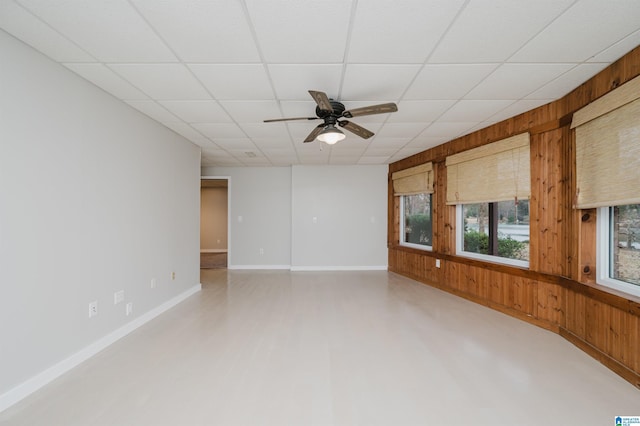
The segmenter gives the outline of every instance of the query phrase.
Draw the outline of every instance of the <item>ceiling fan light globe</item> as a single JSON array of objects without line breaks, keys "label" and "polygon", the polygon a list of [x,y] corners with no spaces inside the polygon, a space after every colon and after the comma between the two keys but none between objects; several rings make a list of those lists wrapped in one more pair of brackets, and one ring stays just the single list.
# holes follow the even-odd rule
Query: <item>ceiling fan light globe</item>
[{"label": "ceiling fan light globe", "polygon": [[344,133],[340,130],[332,126],[327,126],[317,137],[316,139],[329,145],[333,145],[342,140],[346,137]]}]

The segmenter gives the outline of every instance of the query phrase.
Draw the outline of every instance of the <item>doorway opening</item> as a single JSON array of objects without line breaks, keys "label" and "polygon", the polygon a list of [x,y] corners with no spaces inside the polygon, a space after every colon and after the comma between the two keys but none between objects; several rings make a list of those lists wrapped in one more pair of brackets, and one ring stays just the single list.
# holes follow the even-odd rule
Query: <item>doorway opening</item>
[{"label": "doorway opening", "polygon": [[229,239],[228,236],[228,178],[214,178],[202,177],[201,182],[200,225],[200,269],[226,269],[228,264]]}]

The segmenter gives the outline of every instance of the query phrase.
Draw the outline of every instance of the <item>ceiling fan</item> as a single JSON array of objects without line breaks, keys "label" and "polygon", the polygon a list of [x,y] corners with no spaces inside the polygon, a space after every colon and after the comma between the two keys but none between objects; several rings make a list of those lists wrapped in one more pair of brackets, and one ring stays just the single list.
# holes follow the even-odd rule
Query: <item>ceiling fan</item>
[{"label": "ceiling fan", "polygon": [[345,106],[340,102],[330,99],[324,92],[309,90],[309,93],[317,104],[315,111],[317,117],[301,117],[263,120],[265,123],[272,122],[299,120],[313,120],[322,119],[323,123],[314,128],[304,141],[304,143],[311,142],[316,139],[326,143],[332,145],[345,138],[344,134],[340,129],[336,128],[336,124],[365,139],[372,137],[374,133],[352,122],[342,119],[368,115],[396,112],[398,110],[396,103],[388,103],[368,106],[345,111]]}]

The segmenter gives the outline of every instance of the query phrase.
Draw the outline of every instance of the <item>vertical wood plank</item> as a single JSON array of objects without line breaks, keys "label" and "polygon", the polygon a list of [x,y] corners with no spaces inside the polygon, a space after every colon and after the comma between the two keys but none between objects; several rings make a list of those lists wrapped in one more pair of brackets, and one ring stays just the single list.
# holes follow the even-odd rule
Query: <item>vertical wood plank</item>
[{"label": "vertical wood plank", "polygon": [[596,283],[596,277],[596,216],[597,212],[596,209],[590,209],[586,210],[581,210],[579,240],[579,257],[580,277],[579,281],[586,283]]}]

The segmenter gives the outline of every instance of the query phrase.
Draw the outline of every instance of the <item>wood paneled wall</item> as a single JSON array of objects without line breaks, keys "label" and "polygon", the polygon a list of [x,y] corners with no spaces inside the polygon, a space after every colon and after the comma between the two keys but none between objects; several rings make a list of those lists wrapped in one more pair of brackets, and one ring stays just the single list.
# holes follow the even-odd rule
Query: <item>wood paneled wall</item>
[{"label": "wood paneled wall", "polygon": [[[640,46],[563,98],[551,103],[392,164],[389,169],[389,198],[388,219],[389,269],[393,271],[556,332],[640,388],[640,299],[596,285],[596,210],[573,210],[575,191],[575,133],[570,127],[572,113],[640,74]],[[532,187],[530,203],[530,267],[526,269],[480,261],[456,256],[456,239],[455,206],[446,206],[446,156],[499,140],[526,131],[531,134],[531,171]],[[428,162],[434,162],[435,183],[433,225],[433,251],[427,252],[399,245],[399,201],[392,193],[391,173]],[[441,268],[435,268],[435,259],[441,260]]]}]

